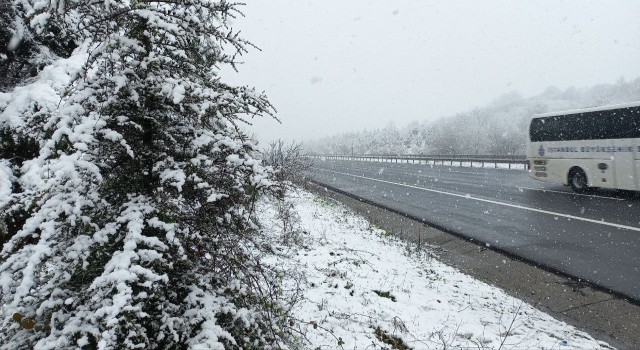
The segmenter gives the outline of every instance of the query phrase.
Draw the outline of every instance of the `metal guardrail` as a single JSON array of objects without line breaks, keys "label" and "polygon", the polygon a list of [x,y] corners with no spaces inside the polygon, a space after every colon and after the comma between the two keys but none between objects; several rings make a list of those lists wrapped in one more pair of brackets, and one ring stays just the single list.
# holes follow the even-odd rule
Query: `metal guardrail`
[{"label": "metal guardrail", "polygon": [[463,166],[463,164],[469,164],[470,167],[474,167],[474,164],[479,167],[484,167],[489,164],[493,164],[495,168],[499,168],[498,164],[505,164],[509,170],[515,165],[523,165],[525,170],[528,170],[528,163],[525,155],[349,155],[328,154],[324,155],[309,155],[310,157],[319,158],[341,160],[370,161],[399,163],[403,163],[422,164],[420,163],[439,165],[452,165]]}]

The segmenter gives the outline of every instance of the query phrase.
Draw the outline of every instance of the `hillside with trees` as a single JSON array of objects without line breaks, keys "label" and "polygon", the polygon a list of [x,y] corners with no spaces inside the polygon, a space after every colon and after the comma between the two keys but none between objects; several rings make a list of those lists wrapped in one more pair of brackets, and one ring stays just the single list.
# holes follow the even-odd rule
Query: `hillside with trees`
[{"label": "hillside with trees", "polygon": [[564,90],[551,86],[539,95],[526,98],[515,92],[505,94],[484,107],[475,108],[433,121],[414,121],[403,127],[396,127],[391,120],[386,128],[345,133],[324,138],[305,142],[305,147],[309,153],[322,154],[399,154],[466,155],[515,155],[524,154],[527,126],[532,115],[539,113],[622,103],[640,100],[640,77],[630,81],[619,80],[616,84],[604,84],[582,89],[572,87]]}]

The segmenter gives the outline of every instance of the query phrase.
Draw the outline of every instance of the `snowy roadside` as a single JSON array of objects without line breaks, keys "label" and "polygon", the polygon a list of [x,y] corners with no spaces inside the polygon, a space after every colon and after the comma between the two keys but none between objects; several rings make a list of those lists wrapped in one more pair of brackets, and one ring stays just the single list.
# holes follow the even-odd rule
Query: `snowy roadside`
[{"label": "snowy roadside", "polygon": [[[266,263],[296,271],[304,277],[301,287],[304,297],[292,310],[302,334],[311,344],[311,348],[375,349],[380,348],[451,349],[611,349],[612,347],[506,294],[501,290],[474,279],[442,263],[425,251],[417,251],[414,245],[402,242],[341,205],[301,190],[290,193],[290,199],[299,217],[289,219],[288,224],[295,223],[303,241],[300,246],[280,245],[282,256],[270,256],[265,259]],[[277,235],[282,229],[282,221],[278,216],[275,203],[264,199],[257,210],[266,234]],[[295,284],[292,279],[284,283]]]}]

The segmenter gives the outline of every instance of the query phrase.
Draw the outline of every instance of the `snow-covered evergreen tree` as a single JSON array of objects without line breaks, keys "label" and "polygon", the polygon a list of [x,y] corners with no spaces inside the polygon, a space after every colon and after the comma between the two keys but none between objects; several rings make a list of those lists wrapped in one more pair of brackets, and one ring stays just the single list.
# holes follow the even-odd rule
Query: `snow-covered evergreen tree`
[{"label": "snow-covered evergreen tree", "polygon": [[235,4],[220,0],[131,1],[119,0],[5,0],[2,20],[0,76],[13,72],[0,94],[0,211],[7,240],[0,254],[0,349],[50,349],[259,348],[280,343],[284,316],[275,298],[275,287],[252,255],[253,220],[252,205],[260,190],[269,185],[268,173],[256,158],[256,144],[242,133],[237,125],[243,115],[270,115],[271,107],[266,97],[249,88],[229,86],[222,81],[218,70],[224,65],[235,66],[236,59],[250,45],[230,29],[229,20],[239,13]]}]

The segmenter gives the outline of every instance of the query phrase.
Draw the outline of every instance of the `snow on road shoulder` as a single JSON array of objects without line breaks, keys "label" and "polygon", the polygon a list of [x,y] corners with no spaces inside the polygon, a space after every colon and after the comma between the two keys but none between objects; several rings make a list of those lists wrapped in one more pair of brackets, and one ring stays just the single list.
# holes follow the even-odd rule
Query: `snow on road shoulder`
[{"label": "snow on road shoulder", "polygon": [[[341,205],[300,190],[293,193],[290,199],[298,215],[298,230],[304,237],[304,243],[298,248],[290,248],[285,256],[266,258],[267,263],[294,270],[304,276],[302,287],[304,297],[293,309],[294,316],[300,321],[298,326],[313,348],[331,349],[338,348],[351,349],[402,348],[425,349],[460,348],[487,349],[612,349],[608,344],[595,340],[591,336],[544,313],[496,288],[474,279],[438,261],[425,252],[416,252],[415,247],[398,240]],[[259,215],[265,234],[273,234],[282,228],[273,202],[264,201],[259,208]]]}]

